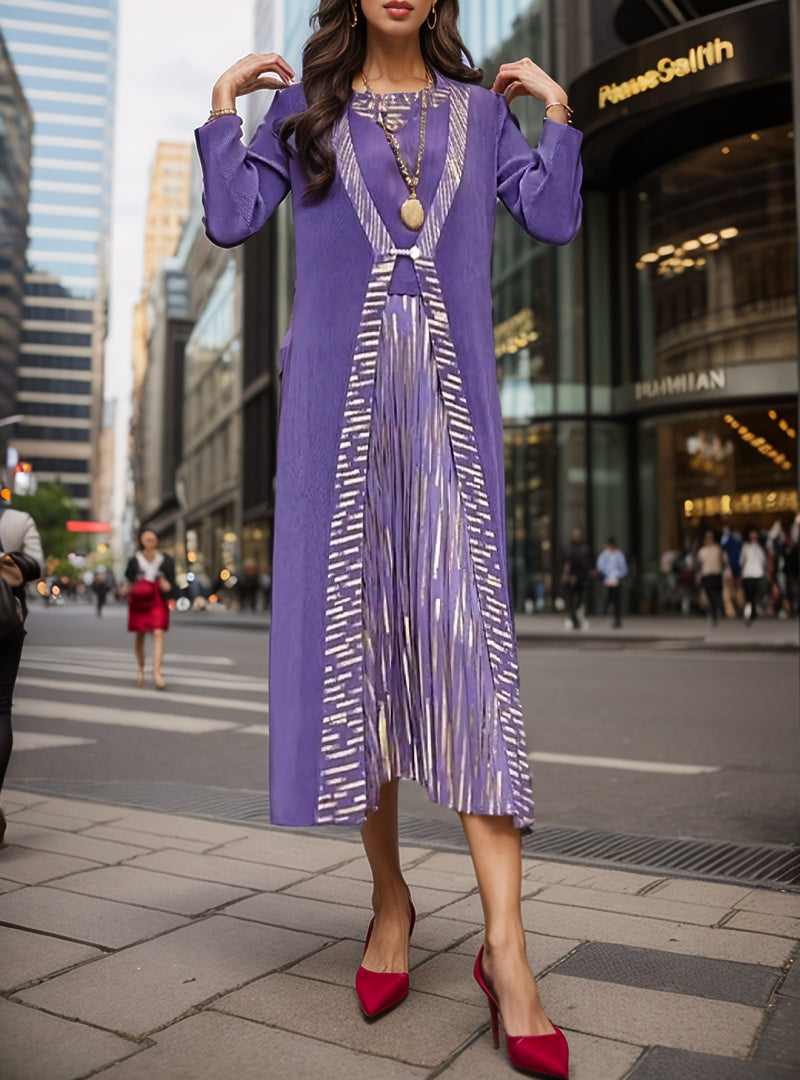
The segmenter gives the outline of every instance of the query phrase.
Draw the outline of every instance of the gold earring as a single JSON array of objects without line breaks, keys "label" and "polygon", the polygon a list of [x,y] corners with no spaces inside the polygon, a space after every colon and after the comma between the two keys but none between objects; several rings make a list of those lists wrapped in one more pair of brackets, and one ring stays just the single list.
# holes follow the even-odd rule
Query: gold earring
[{"label": "gold earring", "polygon": [[351,0],[352,18],[350,22],[350,28],[356,28],[358,21],[358,8],[356,0]]},{"label": "gold earring", "polygon": [[[432,7],[427,20],[427,25],[430,30],[434,30],[437,24],[438,20],[438,15],[436,11],[436,4],[437,0],[434,0]],[[430,17],[431,13],[433,16],[433,23],[430,22]]]}]

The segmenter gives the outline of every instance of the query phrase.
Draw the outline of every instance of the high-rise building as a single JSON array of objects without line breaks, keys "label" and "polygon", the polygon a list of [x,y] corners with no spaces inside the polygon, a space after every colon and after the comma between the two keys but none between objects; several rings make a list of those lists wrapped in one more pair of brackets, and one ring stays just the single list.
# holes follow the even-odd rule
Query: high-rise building
[{"label": "high-rise building", "polygon": [[14,429],[14,442],[23,458],[32,462],[40,481],[61,481],[84,514],[97,513],[101,468],[99,448],[102,425],[104,344],[106,335],[113,135],[117,40],[117,0],[26,0],[16,3],[0,0],[0,27],[35,118],[24,317],[18,380],[17,410],[25,417]]},{"label": "high-rise building", "polygon": [[145,442],[142,424],[142,393],[149,359],[148,338],[152,328],[148,319],[148,298],[152,282],[163,260],[175,254],[189,212],[191,193],[191,172],[195,152],[191,144],[160,141],[152,169],[147,207],[142,288],[141,297],[134,307],[132,351],[133,377],[130,449],[134,489],[134,504],[139,510],[142,505],[143,461]]},{"label": "high-rise building", "polygon": [[[17,373],[23,306],[25,255],[27,242],[28,204],[31,163],[31,144],[33,119],[4,41],[0,33],[0,422],[16,412]],[[2,426],[0,433],[0,482],[3,478],[6,437],[12,429]]]}]

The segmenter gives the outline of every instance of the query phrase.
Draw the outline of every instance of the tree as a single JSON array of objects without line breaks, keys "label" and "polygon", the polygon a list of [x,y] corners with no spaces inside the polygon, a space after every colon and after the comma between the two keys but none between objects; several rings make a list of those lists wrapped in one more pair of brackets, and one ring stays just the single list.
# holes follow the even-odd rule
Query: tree
[{"label": "tree", "polygon": [[74,547],[74,539],[66,528],[66,522],[79,518],[79,512],[73,500],[60,483],[41,483],[35,494],[23,496],[19,495],[12,496],[12,506],[16,509],[29,513],[33,518],[40,533],[46,559],[64,559]]}]

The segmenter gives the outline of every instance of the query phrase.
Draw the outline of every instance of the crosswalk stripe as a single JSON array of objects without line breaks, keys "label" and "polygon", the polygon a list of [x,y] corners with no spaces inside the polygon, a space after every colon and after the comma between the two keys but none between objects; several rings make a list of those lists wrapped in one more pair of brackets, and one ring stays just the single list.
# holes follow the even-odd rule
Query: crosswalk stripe
[{"label": "crosswalk stripe", "polygon": [[16,731],[14,735],[13,749],[15,754],[21,751],[71,747],[82,745],[96,744],[98,740],[71,736],[64,736],[52,733],[43,733],[23,731]]},{"label": "crosswalk stripe", "polygon": [[[166,665],[162,669],[162,673],[175,685],[201,687],[246,693],[266,694],[268,687],[267,679],[256,679],[249,677],[218,674],[204,678],[194,673],[188,674]],[[112,668],[102,664],[45,662],[30,659],[24,652],[21,671],[41,671],[49,674],[54,673],[95,677],[131,683],[136,677],[136,668],[130,664],[124,667]]]},{"label": "crosswalk stripe", "polygon": [[239,728],[236,733],[239,734],[253,734],[261,736],[267,736],[269,732],[269,728],[267,724],[261,724],[259,725],[252,725]]},{"label": "crosswalk stripe", "polygon": [[58,701],[21,698],[15,705],[14,716],[35,719],[61,720],[163,731],[181,734],[202,734],[232,729],[241,726],[234,723],[203,718],[115,708],[109,708]]},{"label": "crosswalk stripe", "polygon": [[135,698],[139,700],[154,700],[212,707],[221,707],[227,710],[248,711],[265,714],[267,709],[266,702],[257,702],[241,700],[228,696],[223,698],[206,695],[186,694],[169,690],[161,691],[145,688],[128,688],[104,685],[99,683],[82,680],[56,680],[37,677],[19,676],[16,681],[16,685],[30,687],[40,690],[51,689],[61,691],[116,697]]},{"label": "crosswalk stripe", "polygon": [[599,757],[558,753],[536,752],[528,754],[529,760],[534,762],[582,766],[676,775],[697,775],[721,771],[721,766],[714,766],[670,763],[619,758]]},{"label": "crosswalk stripe", "polygon": [[[130,663],[133,659],[133,650],[113,647],[61,646],[28,645],[25,650],[26,655],[37,655],[48,659],[59,654],[63,656],[77,654],[78,658],[84,660],[100,657],[109,657]],[[219,666],[228,667],[235,666],[235,660],[225,656],[208,656],[201,654],[177,654],[166,651],[163,662],[199,665],[203,667],[210,666]]]}]

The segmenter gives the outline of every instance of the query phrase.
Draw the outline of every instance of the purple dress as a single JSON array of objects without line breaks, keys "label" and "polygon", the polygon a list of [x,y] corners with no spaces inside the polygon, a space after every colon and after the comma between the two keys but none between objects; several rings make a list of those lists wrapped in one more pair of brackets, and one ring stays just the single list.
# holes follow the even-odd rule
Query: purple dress
[{"label": "purple dress", "polygon": [[[502,422],[494,373],[489,276],[494,208],[498,193],[527,231],[552,242],[568,242],[580,223],[580,133],[547,121],[538,152],[528,146],[502,97],[440,77],[431,92],[419,193],[427,218],[420,234],[408,231],[398,215],[406,188],[367,95],[355,95],[335,134],[338,176],[328,196],[316,205],[302,199],[303,177],[295,154],[285,153],[276,135],[284,118],[303,107],[299,87],[281,92],[247,150],[241,145],[236,118],[220,118],[197,131],[205,182],[206,227],[211,238],[228,246],[255,232],[292,185],[295,212],[298,276],[292,327],[285,343],[279,445],[270,672],[271,818],[279,824],[358,823],[377,802],[379,785],[394,776],[416,780],[442,805],[471,813],[512,815],[519,826],[532,822],[533,810],[506,573],[502,472]],[[408,164],[416,162],[421,95],[397,95],[382,100]],[[317,266],[308,262],[313,237]]]}]

